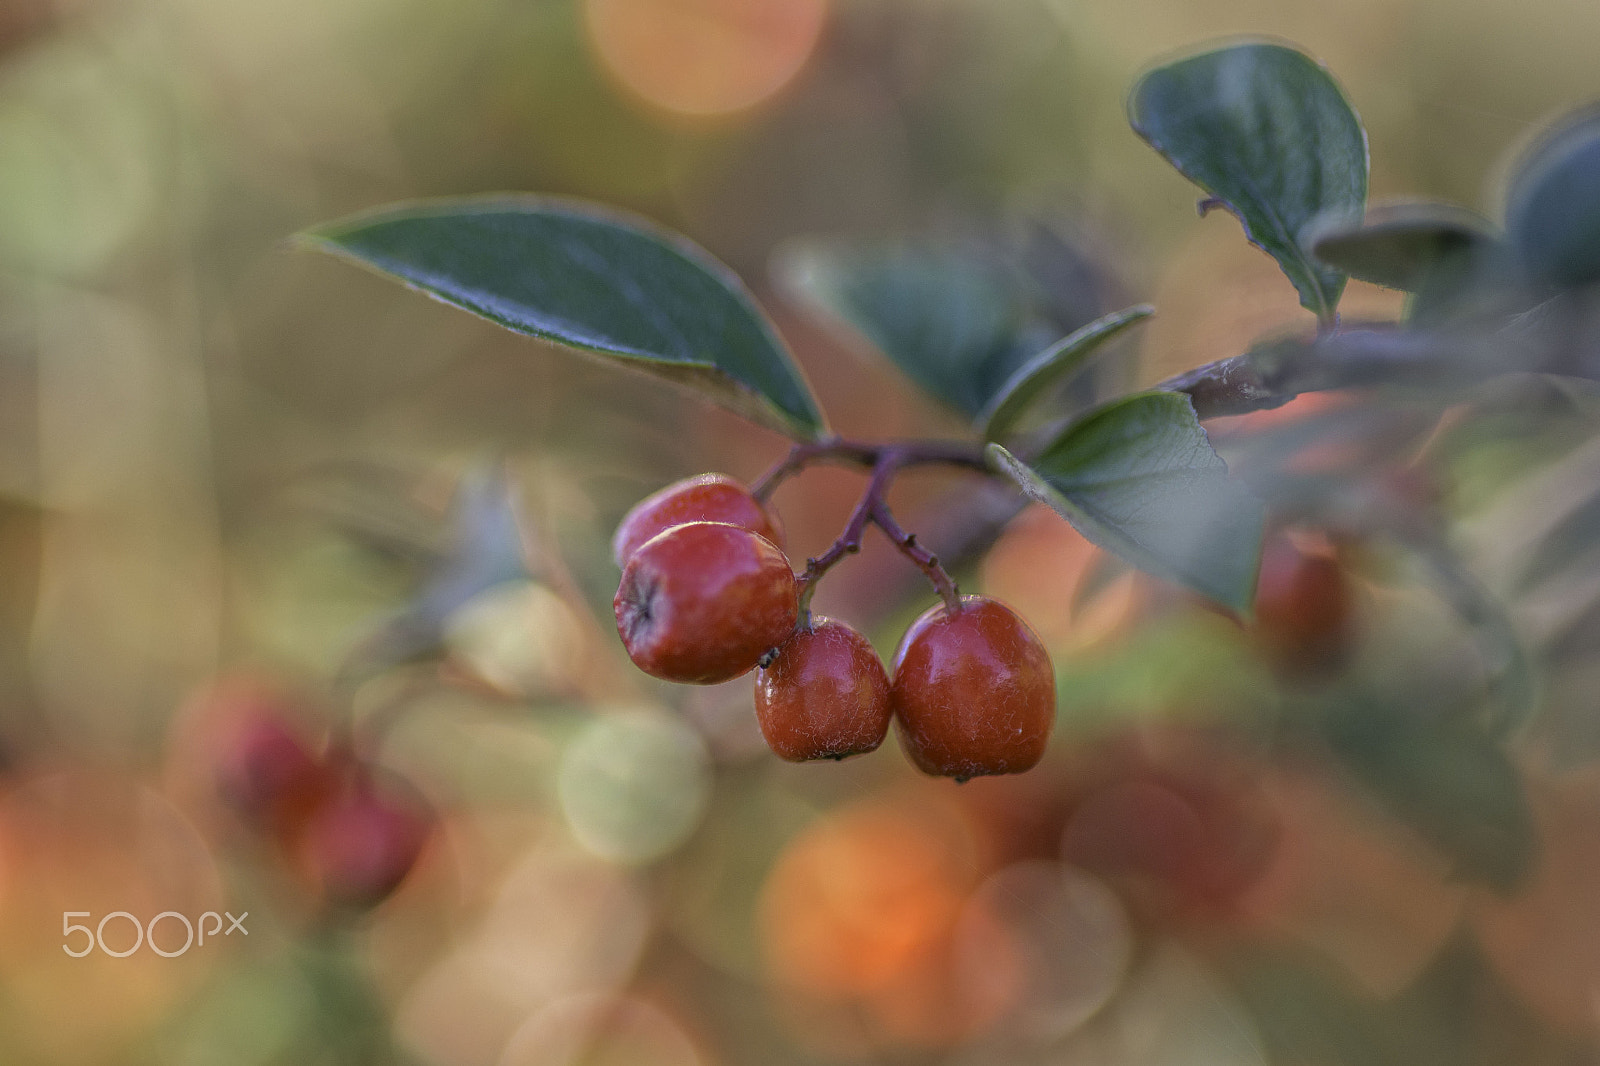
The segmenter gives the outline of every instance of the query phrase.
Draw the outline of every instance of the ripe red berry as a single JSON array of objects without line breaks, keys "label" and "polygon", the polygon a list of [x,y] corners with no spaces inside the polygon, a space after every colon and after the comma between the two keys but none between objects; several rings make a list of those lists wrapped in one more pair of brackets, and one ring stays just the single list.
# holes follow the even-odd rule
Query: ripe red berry
[{"label": "ripe red berry", "polygon": [[1351,636],[1352,607],[1349,581],[1344,568],[1331,551],[1306,551],[1282,534],[1272,538],[1264,545],[1256,598],[1254,632],[1270,660],[1290,673],[1313,673],[1337,667],[1348,653]]},{"label": "ripe red berry", "polygon": [[767,539],[742,527],[724,523],[695,522],[676,526],[642,544],[625,565],[613,606],[619,632],[631,660],[650,676],[681,683],[712,684],[730,680],[754,668],[762,656],[788,639],[796,626],[798,610],[796,579],[784,554]]},{"label": "ripe red berry", "polygon": [[875,750],[885,737],[891,716],[888,678],[872,646],[859,632],[844,623],[818,616],[783,643],[770,663],[758,670],[755,688],[755,707],[761,731],[771,749],[783,759],[795,762],[826,758],[838,759]]},{"label": "ripe red berry", "polygon": [[914,764],[925,773],[964,779],[982,775],[1023,772],[1042,758],[1057,709],[1053,668],[1046,650],[1031,629],[1005,605],[985,597],[965,596],[955,611],[942,604],[923,614],[908,628],[895,654],[891,704],[904,747]]},{"label": "ripe red berry", "polygon": [[319,802],[328,785],[323,769],[302,736],[285,722],[261,712],[243,715],[222,732],[216,755],[217,789],[224,801],[256,829],[288,830]]},{"label": "ripe red berry", "polygon": [[310,816],[294,843],[298,861],[320,887],[324,899],[337,906],[370,907],[389,896],[411,870],[430,835],[433,819],[426,805],[410,788],[394,778],[380,783],[369,768],[355,763],[344,770],[338,786]]},{"label": "ripe red berry", "polygon": [[784,545],[783,531],[775,519],[744,485],[723,474],[705,474],[672,484],[637,503],[618,525],[613,538],[613,557],[619,567],[623,567],[640,546],[671,527],[690,522],[722,522],[742,527],[760,535],[781,549]]}]

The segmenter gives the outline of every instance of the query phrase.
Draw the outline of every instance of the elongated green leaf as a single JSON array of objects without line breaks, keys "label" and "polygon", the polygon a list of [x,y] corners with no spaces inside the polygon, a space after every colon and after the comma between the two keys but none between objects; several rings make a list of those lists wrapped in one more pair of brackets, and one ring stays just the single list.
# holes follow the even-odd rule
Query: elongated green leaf
[{"label": "elongated green leaf", "polygon": [[1154,308],[1146,304],[1140,304],[1102,317],[1074,332],[1031,359],[1015,371],[979,415],[977,421],[986,440],[999,440],[1012,428],[1035,400],[1049,387],[1076,372],[1103,344],[1154,313]]},{"label": "elongated green leaf", "polygon": [[1587,563],[1600,543],[1600,492],[1588,493],[1588,486],[1573,486],[1573,494],[1584,493],[1587,497],[1551,527],[1545,535],[1527,555],[1517,576],[1516,589],[1525,592],[1569,569]]},{"label": "elongated green leaf", "polygon": [[1521,778],[1504,749],[1489,736],[1467,724],[1420,719],[1413,708],[1370,704],[1346,699],[1325,718],[1324,731],[1334,751],[1392,810],[1455,862],[1458,875],[1482,880],[1502,891],[1510,891],[1525,873],[1535,853],[1535,834]]},{"label": "elongated green leaf", "polygon": [[1414,293],[1428,284],[1431,278],[1460,261],[1490,256],[1503,243],[1494,226],[1480,215],[1454,205],[1439,203],[1394,203],[1371,209],[1362,221],[1337,220],[1328,225],[1319,225],[1309,244],[1316,258],[1361,280]]},{"label": "elongated green leaf", "polygon": [[816,438],[825,424],[801,374],[752,298],[733,273],[697,246],[638,218],[582,202],[529,196],[500,195],[398,205],[326,225],[302,235],[307,244],[352,260],[512,330],[606,357],[694,390],[743,415],[797,438]]},{"label": "elongated green leaf", "polygon": [[1185,175],[1238,216],[1249,239],[1274,257],[1298,291],[1302,304],[1324,320],[1331,319],[1345,283],[1345,274],[1317,263],[1302,244],[1309,222],[1332,216],[1360,218],[1367,194],[1368,164],[1366,137],[1359,119],[1336,82],[1321,65],[1295,49],[1267,42],[1248,42],[1202,53],[1152,70],[1135,86],[1128,109],[1134,130]]},{"label": "elongated green leaf", "polygon": [[1149,572],[1187,586],[1239,612],[1248,613],[1253,599],[1264,520],[1264,505],[1228,475],[1225,465],[1212,449],[1186,395],[1152,391],[1126,397],[1097,409],[1072,424],[1038,456],[1025,463],[998,444],[988,445],[990,465],[1016,482],[1028,495],[1051,506],[1089,540]]},{"label": "elongated green leaf", "polygon": [[1436,324],[1459,316],[1489,316],[1517,309],[1518,278],[1509,244],[1496,227],[1475,212],[1444,203],[1394,203],[1369,210],[1361,224],[1337,219],[1330,225],[1316,225],[1309,245],[1317,259],[1358,279],[1411,293],[1405,320],[1416,325]]},{"label": "elongated green leaf", "polygon": [[1559,285],[1580,286],[1600,279],[1600,108],[1591,108],[1566,118],[1534,145],[1523,157],[1510,184],[1506,213],[1507,230],[1527,269],[1538,278]]},{"label": "elongated green leaf", "polygon": [[954,250],[910,247],[869,250],[848,250],[811,246],[790,249],[774,264],[782,284],[806,303],[856,330],[926,391],[971,419],[1028,355],[1016,343],[1027,322],[1027,310],[1017,293],[1018,281],[997,264]]}]

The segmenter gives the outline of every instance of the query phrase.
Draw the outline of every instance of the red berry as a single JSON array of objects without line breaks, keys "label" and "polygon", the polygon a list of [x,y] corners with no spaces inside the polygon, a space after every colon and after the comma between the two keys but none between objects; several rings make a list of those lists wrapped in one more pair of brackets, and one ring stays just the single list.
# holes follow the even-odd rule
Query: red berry
[{"label": "red berry", "polygon": [[875,750],[885,737],[891,716],[888,678],[872,646],[859,632],[844,623],[818,616],[781,645],[772,661],[757,672],[754,703],[761,731],[771,749],[783,759],[796,762],[825,758],[838,759]]},{"label": "red berry", "polygon": [[1274,536],[1264,545],[1255,604],[1255,633],[1269,659],[1290,673],[1313,673],[1337,667],[1350,649],[1352,608],[1349,582],[1343,567],[1331,551],[1304,551],[1286,536]]},{"label": "red berry", "polygon": [[1022,772],[1034,766],[1044,753],[1056,711],[1053,668],[1045,648],[1030,628],[1004,604],[979,596],[965,596],[954,611],[942,604],[921,615],[907,630],[895,654],[891,704],[904,747],[914,764],[925,773],[964,779],[982,775]]},{"label": "red berry", "polygon": [[796,625],[798,610],[796,579],[783,553],[768,540],[742,527],[723,523],[694,522],[673,527],[642,545],[626,564],[613,604],[618,630],[630,658],[642,670],[655,677],[681,683],[713,684],[733,679],[755,667],[762,656],[788,639]]},{"label": "red berry", "polygon": [[388,897],[412,869],[430,833],[433,819],[423,800],[396,779],[379,783],[367,768],[358,764],[347,769],[338,787],[313,813],[297,839],[296,850],[301,863],[318,883],[327,902],[340,906],[369,907]]},{"label": "red berry", "polygon": [[705,474],[672,484],[637,503],[618,525],[613,540],[613,557],[619,567],[623,567],[640,546],[671,527],[690,522],[721,522],[743,527],[762,536],[781,549],[784,545],[783,531],[776,520],[745,486],[723,474]]},{"label": "red berry", "polygon": [[319,802],[327,786],[324,770],[301,735],[285,722],[256,712],[242,717],[225,730],[217,755],[217,788],[225,802],[247,821],[259,829],[283,830],[291,827]]}]

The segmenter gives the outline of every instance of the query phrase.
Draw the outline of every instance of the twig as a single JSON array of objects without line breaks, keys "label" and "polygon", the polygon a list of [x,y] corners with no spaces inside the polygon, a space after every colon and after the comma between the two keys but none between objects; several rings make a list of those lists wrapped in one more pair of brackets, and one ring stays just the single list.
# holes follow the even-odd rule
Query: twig
[{"label": "twig", "polygon": [[779,479],[803,469],[808,463],[825,459],[841,459],[852,464],[868,453],[872,456],[872,476],[840,535],[825,553],[809,559],[799,581],[800,626],[809,625],[809,603],[822,576],[847,555],[859,552],[867,525],[876,524],[899,550],[918,566],[951,609],[959,608],[959,594],[954,582],[935,556],[918,544],[915,535],[901,529],[885,501],[888,488],[900,468],[919,463],[949,463],[968,467],[982,462],[976,450],[943,442],[906,442],[882,445],[865,445],[842,441],[827,445],[799,445],[757,485],[769,488]]},{"label": "twig", "polygon": [[981,444],[944,440],[918,440],[871,443],[832,437],[828,440],[794,445],[786,456],[752,484],[751,492],[756,499],[764,502],[783,481],[816,463],[831,463],[876,469],[887,460],[895,467],[922,465],[950,465],[986,472],[987,468]]},{"label": "twig", "polygon": [[915,534],[905,532],[897,523],[884,500],[880,498],[873,501],[872,519],[904,555],[920,568],[937,590],[947,607],[953,611],[959,609],[960,603],[959,591],[950,575],[944,570],[936,556],[929,552],[918,543]]}]

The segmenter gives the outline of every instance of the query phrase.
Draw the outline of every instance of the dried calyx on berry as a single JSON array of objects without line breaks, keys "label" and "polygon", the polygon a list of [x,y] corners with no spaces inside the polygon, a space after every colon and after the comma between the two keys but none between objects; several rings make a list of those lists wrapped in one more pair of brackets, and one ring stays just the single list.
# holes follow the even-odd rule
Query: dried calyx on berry
[{"label": "dried calyx on berry", "polygon": [[783,552],[764,537],[743,527],[726,523],[693,522],[669,528],[639,547],[625,565],[613,606],[619,634],[632,661],[649,675],[678,683],[715,684],[733,679],[755,668],[764,655],[790,637],[798,619],[798,593],[795,577]]}]

